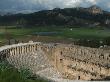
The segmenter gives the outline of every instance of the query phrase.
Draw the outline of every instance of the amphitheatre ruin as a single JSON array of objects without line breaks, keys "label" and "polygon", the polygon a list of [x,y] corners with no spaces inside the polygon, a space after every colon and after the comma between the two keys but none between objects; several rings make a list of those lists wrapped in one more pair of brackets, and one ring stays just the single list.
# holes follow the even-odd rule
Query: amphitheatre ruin
[{"label": "amphitheatre ruin", "polygon": [[22,43],[10,45],[5,45],[7,46],[0,47],[0,59],[5,59],[12,65],[18,69],[23,68],[27,68],[30,70],[35,74],[57,82],[71,82],[74,80],[85,80],[89,81],[92,80],[103,79],[110,76],[110,51],[109,49],[93,48],[80,46],[72,44],[68,44],[52,43],[33,42],[32,42],[28,42],[30,43]]}]

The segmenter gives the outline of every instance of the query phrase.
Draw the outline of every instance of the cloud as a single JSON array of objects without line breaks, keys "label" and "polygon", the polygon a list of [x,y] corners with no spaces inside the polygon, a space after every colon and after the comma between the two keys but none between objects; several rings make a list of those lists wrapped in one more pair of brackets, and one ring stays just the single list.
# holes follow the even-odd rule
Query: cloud
[{"label": "cloud", "polygon": [[97,5],[106,10],[110,11],[110,4],[109,0],[0,0],[0,10],[3,11],[23,11],[23,10],[27,11],[25,10],[30,11],[37,11],[47,9],[52,9],[57,7],[61,8],[74,7],[79,6],[84,7],[88,7],[95,4],[96,5]]}]

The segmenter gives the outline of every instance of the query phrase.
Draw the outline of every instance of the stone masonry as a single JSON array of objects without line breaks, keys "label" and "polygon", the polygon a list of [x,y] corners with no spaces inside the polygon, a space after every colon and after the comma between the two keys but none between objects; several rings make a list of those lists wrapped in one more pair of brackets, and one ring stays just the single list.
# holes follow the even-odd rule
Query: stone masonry
[{"label": "stone masonry", "polygon": [[21,68],[25,68],[31,70],[34,74],[39,75],[46,78],[60,82],[67,82],[73,80],[91,80],[102,79],[110,76],[110,50],[108,50],[97,48],[91,48],[87,47],[77,46],[73,44],[68,44],[50,43],[32,42],[28,43],[22,43],[18,44],[8,45],[1,47],[0,48],[0,59],[5,59],[12,65],[19,69]]}]

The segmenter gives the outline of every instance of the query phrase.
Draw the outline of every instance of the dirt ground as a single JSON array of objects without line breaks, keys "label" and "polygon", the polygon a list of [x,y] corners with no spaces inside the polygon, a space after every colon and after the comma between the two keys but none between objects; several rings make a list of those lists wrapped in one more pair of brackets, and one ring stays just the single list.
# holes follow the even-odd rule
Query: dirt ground
[{"label": "dirt ground", "polygon": [[20,43],[26,43],[30,41],[36,42],[40,42],[51,43],[73,43],[73,39],[69,38],[68,39],[66,38],[57,37],[43,36],[34,36],[28,35],[30,36],[26,36],[21,38],[22,37],[15,39],[11,39],[9,43],[9,40],[3,41],[5,42],[0,43],[0,46],[7,45],[15,44]]}]

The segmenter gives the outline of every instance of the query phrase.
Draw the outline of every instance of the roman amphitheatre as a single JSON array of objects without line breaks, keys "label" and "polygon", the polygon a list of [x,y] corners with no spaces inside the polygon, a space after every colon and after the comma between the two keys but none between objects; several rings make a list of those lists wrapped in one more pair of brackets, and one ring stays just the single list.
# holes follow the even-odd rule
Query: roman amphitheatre
[{"label": "roman amphitheatre", "polygon": [[28,43],[20,43],[11,45],[7,45],[2,47],[0,47],[0,59],[5,59],[12,65],[19,70],[21,68],[27,68],[33,72],[35,74],[40,76],[51,80],[57,82],[73,82],[73,80],[88,80],[86,81],[95,80],[102,80],[110,76],[110,52],[109,48],[107,49],[100,48],[96,48],[84,47],[72,44],[54,43],[33,42],[32,42],[32,41]]}]

